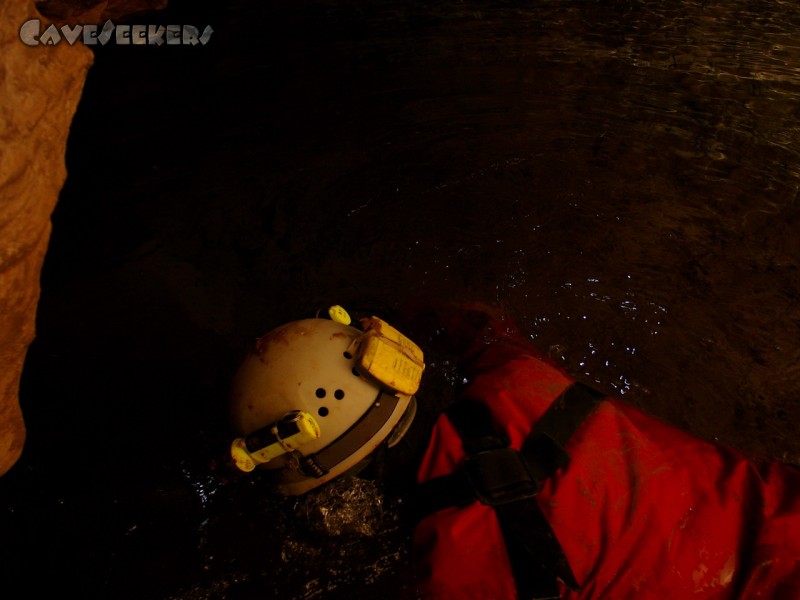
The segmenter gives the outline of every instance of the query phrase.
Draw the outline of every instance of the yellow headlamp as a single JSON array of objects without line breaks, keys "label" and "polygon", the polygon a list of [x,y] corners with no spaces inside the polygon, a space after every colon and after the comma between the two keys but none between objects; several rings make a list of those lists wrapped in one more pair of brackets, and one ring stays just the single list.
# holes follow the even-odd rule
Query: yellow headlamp
[{"label": "yellow headlamp", "polygon": [[[381,319],[373,317],[360,320],[365,333],[355,339],[348,349],[349,353],[356,357],[359,373],[369,376],[391,392],[410,396],[417,392],[425,368],[423,352],[418,345]],[[352,322],[350,316],[343,307],[336,305],[329,308],[328,313],[332,320],[348,325]]]},{"label": "yellow headlamp", "polygon": [[393,327],[375,316],[362,321],[366,332],[355,341],[358,347],[356,357],[360,369],[394,392],[409,396],[415,394],[419,387],[425,366],[423,352],[416,344]]},{"label": "yellow headlamp", "polygon": [[237,438],[232,442],[230,450],[232,458],[235,464],[241,471],[248,472],[253,471],[256,465],[266,463],[281,455],[294,450],[320,437],[320,428],[316,421],[308,412],[298,410],[288,413],[278,421],[254,432],[243,438]]}]

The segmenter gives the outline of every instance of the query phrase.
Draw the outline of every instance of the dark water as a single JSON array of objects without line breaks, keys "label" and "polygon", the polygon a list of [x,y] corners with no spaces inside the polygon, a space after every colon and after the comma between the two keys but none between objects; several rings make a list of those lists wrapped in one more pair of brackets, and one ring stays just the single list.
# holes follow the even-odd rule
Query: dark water
[{"label": "dark water", "polygon": [[[312,315],[333,302],[389,315],[406,300],[422,297],[475,299],[508,305],[525,333],[574,375],[702,437],[732,445],[754,457],[800,461],[799,235],[800,2],[585,2],[338,2],[231,3],[214,7],[182,2],[141,22],[211,24],[216,32],[206,48],[99,48],[69,142],[69,178],[56,213],[38,320],[39,336],[28,357],[21,394],[30,438],[21,462],[0,481],[3,580],[26,590],[19,598],[60,589],[84,598],[391,598],[400,595],[408,559],[407,529],[398,516],[397,500],[367,481],[341,485],[300,501],[274,499],[259,479],[221,482],[211,466],[228,441],[224,398],[232,371],[249,340],[284,321]],[[420,401],[436,402],[448,393],[451,371],[435,356]]]}]

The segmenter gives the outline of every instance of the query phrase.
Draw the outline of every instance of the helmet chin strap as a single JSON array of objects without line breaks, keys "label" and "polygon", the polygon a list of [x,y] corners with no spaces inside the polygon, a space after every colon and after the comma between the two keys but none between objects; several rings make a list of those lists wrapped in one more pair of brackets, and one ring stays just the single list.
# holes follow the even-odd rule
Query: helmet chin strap
[{"label": "helmet chin strap", "polygon": [[315,454],[305,456],[300,459],[300,471],[308,477],[320,478],[327,474],[332,469],[367,444],[387,422],[394,412],[401,398],[384,392],[379,392],[377,398],[368,411],[336,440]]},{"label": "helmet chin strap", "polygon": [[345,474],[357,475],[361,478],[371,480],[380,480],[384,479],[386,475],[387,453],[391,452],[385,439],[374,451],[363,460],[358,463],[349,471]]}]

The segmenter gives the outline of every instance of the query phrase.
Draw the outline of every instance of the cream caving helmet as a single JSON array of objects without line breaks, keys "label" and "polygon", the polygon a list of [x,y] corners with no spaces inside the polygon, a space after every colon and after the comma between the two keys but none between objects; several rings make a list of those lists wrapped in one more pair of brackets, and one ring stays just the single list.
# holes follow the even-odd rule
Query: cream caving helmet
[{"label": "cream caving helmet", "polygon": [[390,447],[399,441],[410,425],[416,410],[413,394],[417,391],[424,368],[423,355],[418,346],[376,316],[362,320],[363,330],[350,326],[350,316],[338,305],[329,310],[330,318],[316,318],[294,321],[277,328],[260,338],[242,362],[232,382],[230,405],[232,427],[238,436],[231,445],[231,458],[240,470],[247,472],[259,467],[273,471],[278,492],[287,495],[302,494],[358,466],[385,440]]}]

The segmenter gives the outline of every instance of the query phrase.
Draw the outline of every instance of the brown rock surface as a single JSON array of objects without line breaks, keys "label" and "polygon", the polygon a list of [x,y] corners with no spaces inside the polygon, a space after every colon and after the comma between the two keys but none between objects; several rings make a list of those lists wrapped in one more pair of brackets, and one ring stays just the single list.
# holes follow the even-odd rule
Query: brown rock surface
[{"label": "brown rock surface", "polygon": [[34,337],[40,273],[50,234],[50,216],[66,177],[65,150],[70,124],[79,100],[87,71],[92,62],[92,52],[82,44],[28,47],[20,42],[18,32],[22,23],[38,15],[31,0],[7,0],[0,5],[0,474],[4,474],[19,458],[25,438],[25,428],[18,400],[18,386],[27,348]]}]

